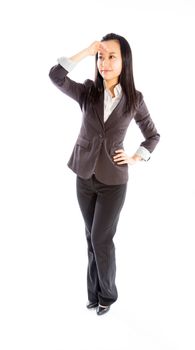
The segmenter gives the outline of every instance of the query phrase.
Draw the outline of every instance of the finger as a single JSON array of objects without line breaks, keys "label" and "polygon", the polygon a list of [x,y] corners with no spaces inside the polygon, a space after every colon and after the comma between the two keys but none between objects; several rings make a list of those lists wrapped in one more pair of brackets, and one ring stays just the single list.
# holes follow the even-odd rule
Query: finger
[{"label": "finger", "polygon": [[127,164],[127,161],[125,160],[115,163],[118,165]]},{"label": "finger", "polygon": [[96,42],[95,46],[94,47],[94,48],[97,54],[98,51],[100,51],[100,44],[101,46],[100,42]]},{"label": "finger", "polygon": [[120,153],[118,154],[113,156],[114,159],[117,159],[121,157],[125,157],[125,154],[124,153]]},{"label": "finger", "polygon": [[95,41],[90,45],[89,49],[90,47],[91,53],[92,55],[93,53],[93,55],[97,53],[100,47],[101,42],[99,41]]},{"label": "finger", "polygon": [[124,157],[122,157],[116,160],[115,161],[116,165],[117,164],[121,162],[127,162],[127,159]]},{"label": "finger", "polygon": [[118,154],[113,156],[114,159],[118,159],[122,157],[125,158],[126,156],[127,155],[123,152],[122,152]]},{"label": "finger", "polygon": [[107,52],[108,50],[105,45],[101,42],[100,41],[99,49],[101,50],[102,48],[102,50]]},{"label": "finger", "polygon": [[115,150],[115,153],[119,153],[124,152],[124,149],[118,149],[120,150]]},{"label": "finger", "polygon": [[124,160],[125,158],[125,156],[121,154],[113,157],[114,161]]}]

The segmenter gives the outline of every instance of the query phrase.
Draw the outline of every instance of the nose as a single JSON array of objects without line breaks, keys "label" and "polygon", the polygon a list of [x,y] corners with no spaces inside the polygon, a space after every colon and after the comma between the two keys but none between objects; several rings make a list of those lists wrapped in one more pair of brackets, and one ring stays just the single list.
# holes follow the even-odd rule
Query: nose
[{"label": "nose", "polygon": [[103,68],[104,68],[108,66],[108,61],[105,57],[103,60],[102,58],[101,65]]}]

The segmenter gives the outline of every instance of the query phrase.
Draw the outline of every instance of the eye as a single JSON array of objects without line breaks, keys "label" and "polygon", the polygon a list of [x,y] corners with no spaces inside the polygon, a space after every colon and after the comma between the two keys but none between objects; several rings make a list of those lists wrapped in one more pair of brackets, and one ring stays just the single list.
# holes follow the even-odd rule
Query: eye
[{"label": "eye", "polygon": [[114,59],[112,58],[116,58],[116,56],[112,55],[111,54],[109,58]]},{"label": "eye", "polygon": [[99,55],[98,58],[99,60],[103,59],[103,56]]}]

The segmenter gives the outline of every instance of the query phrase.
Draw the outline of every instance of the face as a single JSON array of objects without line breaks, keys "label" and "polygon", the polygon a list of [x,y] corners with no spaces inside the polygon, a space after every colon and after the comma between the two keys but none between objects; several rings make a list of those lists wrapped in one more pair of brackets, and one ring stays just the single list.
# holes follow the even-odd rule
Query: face
[{"label": "face", "polygon": [[97,64],[98,70],[103,79],[107,82],[113,84],[117,84],[122,68],[122,60],[120,46],[119,42],[115,40],[111,40],[107,41],[103,41],[102,43],[102,47],[100,51],[98,51],[98,57]]}]

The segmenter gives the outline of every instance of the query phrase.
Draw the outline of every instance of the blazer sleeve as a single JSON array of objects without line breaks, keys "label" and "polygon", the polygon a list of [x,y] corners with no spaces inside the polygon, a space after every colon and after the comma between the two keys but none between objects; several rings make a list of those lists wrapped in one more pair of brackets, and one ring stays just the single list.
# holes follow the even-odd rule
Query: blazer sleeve
[{"label": "blazer sleeve", "polygon": [[149,112],[143,98],[143,96],[140,92],[140,102],[135,114],[134,117],[136,123],[139,127],[145,139],[140,145],[141,146],[146,148],[150,153],[154,150],[156,146],[159,141],[160,137],[159,133],[158,133],[154,123],[152,120]]},{"label": "blazer sleeve", "polygon": [[78,102],[81,108],[86,94],[86,85],[81,83],[76,82],[72,80],[67,76],[68,72],[67,70],[63,68],[60,64],[54,66],[50,69],[49,76],[51,80],[57,88],[58,88],[64,93],[73,99]]}]

